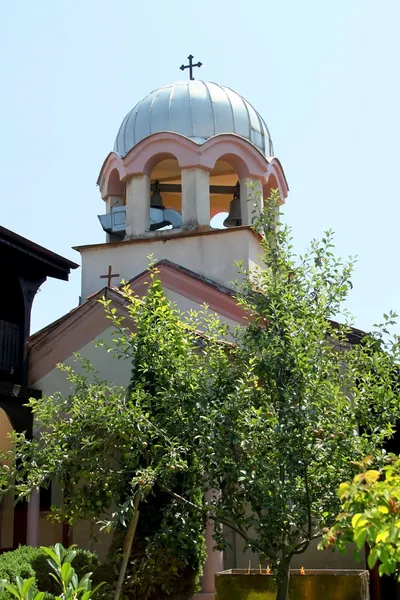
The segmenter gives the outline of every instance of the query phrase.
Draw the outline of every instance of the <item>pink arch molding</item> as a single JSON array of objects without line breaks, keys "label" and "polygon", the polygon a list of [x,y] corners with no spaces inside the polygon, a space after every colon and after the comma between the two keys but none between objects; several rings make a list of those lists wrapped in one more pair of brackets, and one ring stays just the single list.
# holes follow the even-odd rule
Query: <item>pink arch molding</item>
[{"label": "pink arch molding", "polygon": [[201,145],[186,137],[176,133],[160,132],[147,137],[130,150],[126,156],[122,157],[114,151],[110,153],[103,164],[98,180],[102,198],[107,198],[115,189],[117,171],[121,182],[127,181],[130,177],[145,174],[149,176],[154,166],[165,158],[176,158],[181,169],[198,168],[211,171],[218,159],[222,158],[231,164],[236,171],[240,179],[246,177],[261,180],[265,187],[272,174],[278,185],[282,201],[286,199],[289,188],[281,165],[278,159],[274,158],[269,160],[254,146],[248,141],[234,134],[220,134],[211,138]]}]

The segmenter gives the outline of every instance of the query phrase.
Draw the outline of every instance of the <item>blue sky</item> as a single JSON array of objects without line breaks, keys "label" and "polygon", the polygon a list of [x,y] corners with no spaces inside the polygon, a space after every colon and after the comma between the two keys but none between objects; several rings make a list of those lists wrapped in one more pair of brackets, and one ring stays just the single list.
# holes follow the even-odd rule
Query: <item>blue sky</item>
[{"label": "blue sky", "polygon": [[[70,0],[66,1],[0,2],[1,35],[0,40],[0,134],[1,224],[79,263],[79,256],[70,246],[104,241],[97,217],[104,208],[95,184],[102,162],[112,147],[120,122],[137,101],[156,87],[183,77],[179,67],[190,52],[204,64],[197,77],[227,85],[246,97],[264,117],[271,131],[276,153],[284,167],[291,190],[285,209],[285,219],[293,228],[296,250],[303,251],[312,237],[319,237],[326,228],[334,228],[338,254],[359,256],[349,308],[356,316],[356,326],[369,329],[390,307],[400,312],[399,233],[400,216],[398,183],[400,131],[399,37],[400,7],[398,0],[383,0],[379,5],[371,0],[302,0],[251,0],[239,3],[223,0],[137,2],[133,0]],[[69,283],[47,280],[34,302],[33,332],[76,306],[80,291],[80,270],[74,272]]]}]

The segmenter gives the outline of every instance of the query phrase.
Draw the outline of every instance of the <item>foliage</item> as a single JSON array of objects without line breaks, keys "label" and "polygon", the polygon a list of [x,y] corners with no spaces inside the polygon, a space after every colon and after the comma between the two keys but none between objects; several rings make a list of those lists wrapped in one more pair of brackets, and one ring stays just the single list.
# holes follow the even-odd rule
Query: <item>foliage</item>
[{"label": "foliage", "polygon": [[[68,550],[64,549],[61,544],[56,544],[55,548],[42,547],[41,549],[49,558],[48,563],[54,572],[50,574],[57,583],[61,591],[61,595],[55,596],[55,600],[91,600],[95,592],[103,584],[99,584],[93,591],[90,577],[91,573],[85,574],[80,581],[74,569],[71,564],[77,553],[75,549],[71,548]],[[45,600],[46,595],[43,591],[35,593],[35,576],[25,580],[17,574],[15,585],[4,579],[0,580],[0,591],[3,597],[4,590],[19,600]]]},{"label": "foliage", "polygon": [[[192,597],[197,573],[205,558],[203,547],[202,528],[195,530],[196,522],[186,507],[176,501],[166,503],[167,496],[160,492],[147,500],[152,506],[146,505],[145,512],[146,520],[140,517],[124,586],[124,593],[127,597],[139,600],[143,598],[157,599],[173,597],[177,600],[181,600]],[[123,541],[124,529],[118,528],[109,552],[108,565],[100,567],[98,575],[94,573],[94,582],[98,577],[105,579],[109,584],[109,588],[104,588],[103,595],[106,600],[110,597],[118,575],[119,556]],[[192,539],[198,540],[199,549],[193,544]],[[183,548],[179,551],[179,544],[183,544]]]},{"label": "foliage", "polygon": [[[391,433],[400,413],[398,390],[393,384],[397,377],[398,341],[388,335],[396,315],[389,314],[376,334],[363,335],[333,321],[341,311],[350,289],[353,260],[343,263],[333,255],[332,233],[328,232],[320,242],[313,240],[309,251],[298,257],[293,253],[289,229],[277,225],[277,194],[273,194],[264,211],[254,221],[264,249],[262,270],[250,273],[242,270],[236,298],[248,316],[234,336],[235,344],[220,341],[228,336],[228,329],[205,311],[184,316],[166,299],[155,269],[150,269],[147,295],[141,301],[126,287],[123,315],[108,302],[104,302],[108,317],[117,329],[114,355],[133,364],[130,389],[120,389],[100,380],[87,363],[82,373],[63,366],[74,388],[71,396],[29,401],[36,423],[42,432],[40,442],[14,433],[15,453],[6,457],[13,465],[17,493],[22,498],[47,481],[55,478],[64,487],[64,503],[51,511],[53,517],[73,524],[80,519],[102,520],[106,528],[130,522],[136,496],[140,491],[142,523],[154,497],[161,502],[160,491],[170,498],[162,508],[160,527],[137,539],[144,546],[143,559],[130,565],[128,584],[145,599],[156,593],[149,584],[157,580],[157,557],[167,547],[176,559],[194,570],[196,587],[205,550],[201,535],[207,516],[216,522],[215,540],[220,548],[226,544],[221,524],[229,527],[244,539],[246,546],[268,558],[277,570],[278,600],[287,600],[289,566],[294,555],[304,552],[312,540],[321,536],[323,528],[333,523],[339,507],[335,488],[354,474],[354,463],[368,453],[379,466],[384,456],[378,449]],[[165,576],[171,595],[176,561]],[[183,519],[177,517],[179,503],[188,511]],[[5,465],[2,470],[5,489],[10,476]],[[147,581],[145,590],[140,589],[139,575]],[[113,501],[116,507],[111,519],[107,517]],[[175,581],[178,586],[181,572],[177,569]]]},{"label": "foliage", "polygon": [[21,579],[21,577],[17,576],[15,585],[9,583],[5,580],[0,580],[0,591],[2,594],[5,590],[11,594],[15,598],[19,600],[44,600],[45,594],[44,592],[39,592],[34,595],[33,587],[36,580],[33,577],[26,580]]},{"label": "foliage", "polygon": [[[108,529],[121,525],[125,527],[131,518],[135,495],[139,489],[143,499],[140,506],[140,523],[150,523],[147,512],[154,503],[162,502],[162,520],[152,520],[150,530],[142,534],[141,543],[146,545],[140,563],[133,557],[129,585],[139,585],[142,599],[155,594],[154,585],[158,585],[166,595],[189,595],[198,589],[205,555],[204,531],[206,516],[204,510],[204,470],[194,434],[202,417],[201,408],[209,396],[223,397],[225,383],[232,368],[224,345],[219,342],[225,331],[216,320],[205,312],[189,315],[184,321],[177,309],[166,299],[155,270],[150,270],[147,296],[141,301],[133,296],[129,289],[125,290],[126,307],[129,317],[123,322],[111,305],[104,303],[108,316],[119,331],[114,352],[117,358],[128,359],[127,368],[132,364],[132,377],[129,389],[115,387],[100,379],[87,362],[80,362],[80,372],[62,366],[74,389],[68,398],[57,394],[50,398],[30,401],[36,425],[42,432],[40,440],[27,440],[23,434],[14,434],[15,447],[7,458],[12,461],[17,493],[21,497],[29,496],[32,490],[50,480],[57,480],[64,489],[64,502],[51,510],[51,518],[72,524],[83,519],[90,519]],[[177,508],[178,497],[186,500],[186,506]],[[197,333],[199,320],[207,335]],[[4,466],[3,481],[10,477]],[[189,575],[183,587],[182,573]],[[115,506],[115,510],[110,519],[110,509]],[[166,569],[161,577],[160,566]],[[157,559],[163,555],[162,563]]]},{"label": "foliage", "polygon": [[[237,351],[234,357],[237,373],[222,398],[212,397],[210,403],[202,409],[207,418],[198,430],[199,445],[204,448],[205,470],[210,476],[208,486],[220,490],[210,507],[217,521],[231,526],[245,540],[246,545],[270,560],[277,570],[279,600],[286,600],[290,563],[294,555],[304,552],[312,540],[320,537],[324,527],[332,523],[339,508],[336,490],[340,482],[352,476],[354,469],[353,463],[369,453],[379,465],[384,458],[380,448],[384,440],[392,435],[395,422],[400,413],[399,393],[395,385],[399,352],[398,339],[387,336],[396,316],[389,313],[379,331],[369,335],[357,334],[350,329],[343,306],[351,287],[352,259],[345,264],[333,254],[332,232],[327,232],[321,241],[312,241],[310,249],[303,256],[296,256],[292,249],[290,232],[286,226],[276,227],[278,194],[274,194],[263,213],[255,219],[255,228],[261,235],[264,249],[262,269],[255,273],[242,272],[243,280],[238,289],[238,299],[247,314],[247,324],[236,332]],[[346,324],[340,325],[333,321],[341,312]],[[223,532],[217,530],[216,539],[223,545]],[[207,461],[206,447],[213,448]]]},{"label": "foliage", "polygon": [[339,488],[338,493],[341,503],[341,511],[336,518],[336,522],[330,529],[326,531],[321,544],[323,548],[336,548],[343,553],[346,549],[346,542],[354,542],[358,550],[362,549],[366,543],[369,547],[368,564],[371,570],[379,560],[379,575],[390,575],[396,573],[400,581],[400,573],[399,569],[400,557],[400,458],[388,454],[387,463],[381,470],[371,469],[371,458],[367,457],[357,465],[361,471],[350,481],[342,483]]},{"label": "foliage", "polygon": [[[4,579],[11,582],[15,581],[17,576],[23,579],[35,578],[35,583],[32,587],[32,592],[34,593],[40,590],[46,592],[46,600],[53,598],[58,588],[54,580],[50,577],[49,572],[48,557],[43,549],[29,546],[21,546],[17,549],[0,555],[0,579]],[[97,568],[98,562],[97,555],[86,550],[76,549],[76,556],[74,560],[74,566],[79,578],[88,571],[92,571]],[[2,599],[8,600],[13,597],[7,592],[3,592]]]}]

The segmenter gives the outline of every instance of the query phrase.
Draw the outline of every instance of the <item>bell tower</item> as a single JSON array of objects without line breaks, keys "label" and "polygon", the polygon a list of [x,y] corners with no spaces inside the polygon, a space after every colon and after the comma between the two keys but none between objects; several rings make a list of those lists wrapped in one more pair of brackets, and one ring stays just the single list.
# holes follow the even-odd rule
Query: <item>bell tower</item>
[{"label": "bell tower", "polygon": [[255,198],[260,206],[273,188],[278,189],[283,203],[288,195],[287,182],[279,160],[273,156],[273,144],[267,127],[261,115],[241,96],[229,88],[213,83],[190,79],[158,88],[139,101],[123,120],[117,135],[114,148],[104,162],[97,182],[105,208],[99,216],[100,223],[106,234],[105,244],[77,247],[82,255],[82,300],[102,288],[101,278],[110,264],[122,279],[129,280],[146,269],[150,253],[156,260],[167,259],[221,284],[228,285],[236,278],[235,260],[243,260],[247,268],[258,262],[259,240],[251,228]]}]

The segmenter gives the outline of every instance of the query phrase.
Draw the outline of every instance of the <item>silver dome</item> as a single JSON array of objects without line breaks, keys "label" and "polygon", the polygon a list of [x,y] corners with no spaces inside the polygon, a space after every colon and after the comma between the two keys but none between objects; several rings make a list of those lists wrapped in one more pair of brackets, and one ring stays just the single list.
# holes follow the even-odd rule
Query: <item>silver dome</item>
[{"label": "silver dome", "polygon": [[171,83],[155,90],[138,103],[126,116],[122,123],[115,141],[114,151],[123,156],[142,140],[152,134],[164,131],[179,133],[200,144],[217,134],[234,133],[248,140],[266,156],[273,156],[273,145],[268,129],[262,117],[244,98],[229,88],[212,83],[196,80]]}]

